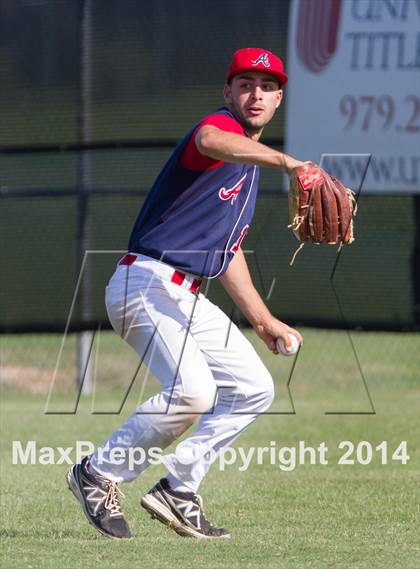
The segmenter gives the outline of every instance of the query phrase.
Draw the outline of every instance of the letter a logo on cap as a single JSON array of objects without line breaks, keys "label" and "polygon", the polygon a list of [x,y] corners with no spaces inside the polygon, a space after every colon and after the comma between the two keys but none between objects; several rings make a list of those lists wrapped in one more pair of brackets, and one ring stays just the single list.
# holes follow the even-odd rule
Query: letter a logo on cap
[{"label": "letter a logo on cap", "polygon": [[257,59],[251,61],[252,64],[256,66],[261,63],[266,67],[270,67],[270,63],[269,58],[267,53],[263,53],[265,54],[261,54]]}]

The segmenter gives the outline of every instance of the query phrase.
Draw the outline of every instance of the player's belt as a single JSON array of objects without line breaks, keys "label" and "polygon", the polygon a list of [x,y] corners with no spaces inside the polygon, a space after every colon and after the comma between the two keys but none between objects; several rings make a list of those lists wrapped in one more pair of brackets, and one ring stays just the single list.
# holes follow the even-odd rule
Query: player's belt
[{"label": "player's belt", "polygon": [[[190,274],[174,269],[168,265],[164,264],[170,271],[168,275],[169,279],[171,282],[188,290],[193,293],[198,293],[203,280]],[[119,261],[118,265],[122,265],[129,266],[138,260],[139,256],[135,254],[128,253]],[[164,263],[159,262],[161,266]]]}]

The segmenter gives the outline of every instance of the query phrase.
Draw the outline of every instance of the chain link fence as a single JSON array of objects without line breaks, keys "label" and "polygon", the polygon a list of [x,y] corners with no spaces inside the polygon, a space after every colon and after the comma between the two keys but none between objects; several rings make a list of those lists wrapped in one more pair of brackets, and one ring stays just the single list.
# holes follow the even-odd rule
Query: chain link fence
[{"label": "chain link fence", "polygon": [[[71,331],[109,329],[103,300],[105,284],[127,243],[131,227],[147,192],[178,138],[204,115],[222,104],[222,85],[232,51],[245,45],[261,45],[287,58],[287,32],[289,5],[288,0],[262,0],[257,9],[249,0],[157,2],[80,0],[72,3],[62,0],[0,2],[0,222],[2,241],[0,256],[2,270],[0,302],[1,382],[46,390],[54,371],[67,322]],[[348,342],[354,334],[366,364],[379,369],[385,360],[393,363],[395,370],[418,367],[419,289],[419,196],[361,195],[356,223],[357,242],[342,251],[333,280],[331,276],[337,253],[333,248],[306,246],[291,269],[288,264],[297,242],[287,229],[288,217],[284,181],[275,171],[263,171],[255,220],[244,244],[255,282],[273,312],[292,325],[329,329],[315,338],[335,339],[335,349],[327,354],[339,367],[350,352],[354,366],[357,358]],[[112,383],[131,357],[113,347],[117,338],[101,333],[114,357],[106,359],[102,373]],[[76,341],[72,333],[66,340],[60,364],[63,385],[74,385]],[[285,114],[282,110],[264,134],[264,141],[282,147]],[[218,283],[211,283],[207,294],[235,319],[241,319]],[[70,312],[85,251],[89,251],[74,308]],[[313,357],[307,375],[323,369],[325,356]],[[381,331],[374,343],[370,331]],[[382,331],[399,332],[391,337]]]}]

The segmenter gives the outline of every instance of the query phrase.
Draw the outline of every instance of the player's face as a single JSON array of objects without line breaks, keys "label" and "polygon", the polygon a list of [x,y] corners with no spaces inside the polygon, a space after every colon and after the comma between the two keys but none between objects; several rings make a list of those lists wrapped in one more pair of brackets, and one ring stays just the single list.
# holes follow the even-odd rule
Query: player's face
[{"label": "player's face", "polygon": [[230,85],[225,85],[224,90],[225,101],[234,113],[246,131],[250,134],[258,134],[270,121],[281,102],[283,93],[276,79],[269,75],[259,72],[247,72],[233,77]]}]

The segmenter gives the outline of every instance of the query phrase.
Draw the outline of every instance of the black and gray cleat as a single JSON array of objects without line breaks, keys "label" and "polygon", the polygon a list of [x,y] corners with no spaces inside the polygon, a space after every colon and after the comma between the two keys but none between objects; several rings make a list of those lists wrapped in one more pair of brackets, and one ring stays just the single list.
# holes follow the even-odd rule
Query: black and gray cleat
[{"label": "black and gray cleat", "polygon": [[179,535],[198,538],[230,538],[230,534],[227,529],[214,527],[207,519],[203,511],[203,502],[201,496],[190,492],[176,492],[171,489],[167,480],[163,477],[141,500],[141,505],[151,514],[152,518],[156,518],[176,531]]},{"label": "black and gray cleat", "polygon": [[94,475],[87,471],[87,465],[90,457],[86,457],[81,463],[73,466],[67,473],[66,477],[69,488],[81,504],[84,512],[88,520],[99,532],[108,537],[116,539],[130,538],[131,534],[127,523],[124,518],[119,502],[119,497],[124,495],[123,494],[116,483],[98,474]]}]

